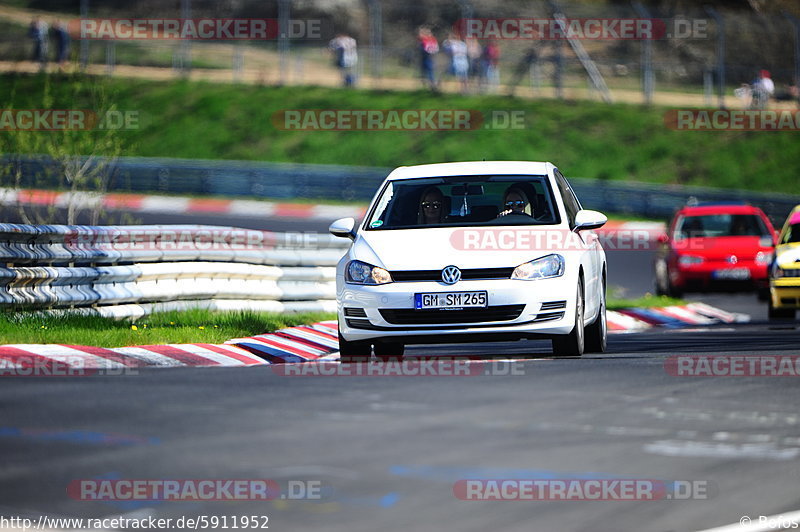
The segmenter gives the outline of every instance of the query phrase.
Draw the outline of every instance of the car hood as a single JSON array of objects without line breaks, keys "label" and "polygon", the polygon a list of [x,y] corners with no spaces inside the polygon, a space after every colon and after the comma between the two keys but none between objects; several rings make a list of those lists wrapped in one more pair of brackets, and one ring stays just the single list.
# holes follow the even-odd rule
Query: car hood
[{"label": "car hood", "polygon": [[[559,227],[550,226],[546,229],[527,227],[523,229],[512,227],[439,228],[398,230],[368,231],[360,233],[353,246],[353,257],[388,270],[438,270],[452,264],[462,269],[473,268],[513,267],[528,261],[553,253],[568,255],[579,250],[577,245],[566,246],[547,244],[547,233],[556,233],[560,239],[568,239],[572,233]],[[520,232],[528,233],[530,237],[521,240],[514,238]],[[465,231],[472,231],[471,235],[479,237],[465,241]]]},{"label": "car hood", "polygon": [[776,248],[776,261],[779,266],[787,268],[800,268],[800,243],[782,244]]}]

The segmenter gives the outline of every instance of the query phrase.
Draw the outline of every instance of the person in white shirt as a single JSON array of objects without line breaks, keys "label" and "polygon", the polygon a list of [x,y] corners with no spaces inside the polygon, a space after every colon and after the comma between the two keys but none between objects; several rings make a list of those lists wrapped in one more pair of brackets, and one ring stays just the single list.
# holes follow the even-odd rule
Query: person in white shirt
[{"label": "person in white shirt", "polygon": [[335,38],[330,41],[328,48],[333,52],[336,66],[339,68],[342,75],[344,85],[351,88],[355,83],[355,69],[358,60],[357,49],[357,43],[355,39],[345,34],[338,34]]}]

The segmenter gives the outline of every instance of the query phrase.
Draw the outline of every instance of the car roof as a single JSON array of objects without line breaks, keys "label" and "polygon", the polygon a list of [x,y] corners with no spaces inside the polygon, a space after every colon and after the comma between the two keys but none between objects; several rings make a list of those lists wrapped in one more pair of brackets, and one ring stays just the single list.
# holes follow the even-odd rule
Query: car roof
[{"label": "car roof", "polygon": [[469,175],[501,175],[505,174],[520,175],[548,175],[548,170],[554,168],[553,164],[546,162],[516,161],[473,161],[471,162],[461,162],[441,163],[399,167],[392,171],[387,179],[392,180]]},{"label": "car roof", "polygon": [[696,215],[731,214],[764,214],[760,208],[751,205],[741,204],[717,204],[715,205],[708,205],[686,206],[679,210],[677,214],[685,216]]},{"label": "car roof", "polygon": [[789,223],[790,225],[794,225],[800,223],[800,205],[798,205],[794,207],[794,208],[791,212],[788,218]]}]

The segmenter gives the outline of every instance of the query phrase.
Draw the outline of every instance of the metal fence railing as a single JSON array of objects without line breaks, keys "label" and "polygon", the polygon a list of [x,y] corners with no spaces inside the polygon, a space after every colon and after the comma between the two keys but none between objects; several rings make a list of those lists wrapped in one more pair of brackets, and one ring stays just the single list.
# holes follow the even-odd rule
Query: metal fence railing
[{"label": "metal fence railing", "polygon": [[24,310],[92,307],[97,314],[118,317],[138,316],[153,309],[201,307],[230,308],[248,308],[277,311],[335,311],[335,266],[349,245],[348,241],[322,234],[315,238],[313,247],[297,241],[292,234],[255,231],[227,227],[207,226],[41,226],[0,223],[0,259],[7,265],[0,268],[0,308]]},{"label": "metal fence railing", "polygon": [[[282,163],[144,158],[120,158],[110,170],[109,191],[201,195],[242,196],[273,199],[314,198],[339,201],[368,202],[391,169],[387,168]],[[737,190],[569,177],[570,181],[585,207],[606,212],[667,219],[692,197],[700,201],[745,202],[762,208],[776,224],[781,225],[792,208],[800,203],[800,196]],[[48,186],[41,178],[49,174],[46,159],[30,157],[15,158],[22,167],[22,187],[40,188]]]}]

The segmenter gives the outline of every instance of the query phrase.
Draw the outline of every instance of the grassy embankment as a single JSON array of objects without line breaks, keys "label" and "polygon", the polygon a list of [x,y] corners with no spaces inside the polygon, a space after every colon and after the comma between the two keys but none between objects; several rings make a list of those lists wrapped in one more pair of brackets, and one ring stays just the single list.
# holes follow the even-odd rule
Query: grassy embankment
[{"label": "grassy embankment", "polygon": [[[797,193],[796,167],[800,166],[800,153],[795,132],[691,132],[668,130],[663,119],[666,109],[623,104],[513,99],[504,96],[435,94],[422,91],[404,92],[336,89],[316,87],[279,87],[188,82],[159,82],[111,78],[102,81],[118,109],[139,111],[140,129],[125,132],[126,155],[137,156],[276,161],[392,167],[402,165],[447,161],[494,159],[552,160],[569,176],[697,185],[792,193]],[[481,129],[470,131],[282,131],[273,125],[273,114],[286,109],[473,109],[491,117],[492,111],[524,111],[525,129]],[[0,75],[0,94],[14,94],[14,108],[42,108],[42,78],[34,75]],[[79,106],[68,92],[70,84],[61,84],[53,77],[53,109]]]}]

